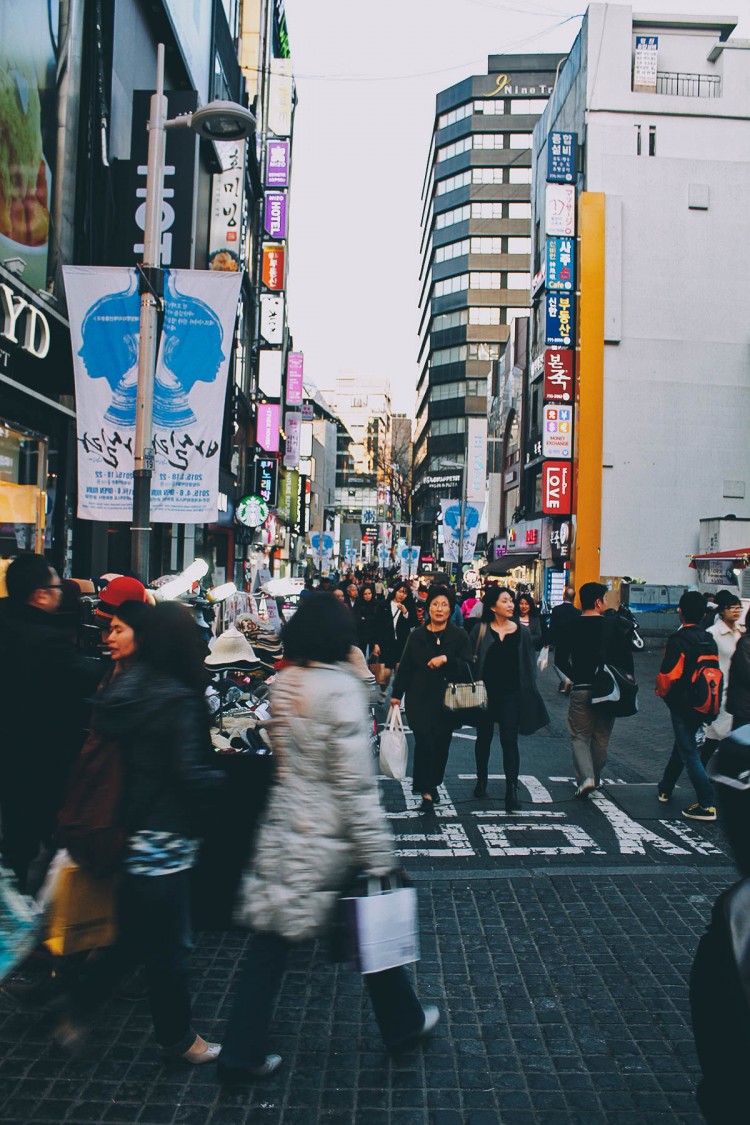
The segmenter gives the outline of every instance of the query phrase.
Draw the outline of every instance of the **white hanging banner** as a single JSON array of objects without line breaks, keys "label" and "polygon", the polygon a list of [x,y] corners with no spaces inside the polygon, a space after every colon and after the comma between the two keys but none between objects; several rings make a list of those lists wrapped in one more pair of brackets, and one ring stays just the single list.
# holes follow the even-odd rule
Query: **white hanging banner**
[{"label": "white hanging banner", "polygon": [[404,546],[399,549],[398,554],[401,564],[401,578],[406,579],[411,578],[418,570],[419,559],[421,550],[419,546]]},{"label": "white hanging banner", "polygon": [[[444,549],[444,561],[459,562],[459,548],[461,513],[461,502],[457,500],[448,500],[442,499],[441,506],[443,519]],[[480,524],[485,505],[483,502],[465,502],[462,561],[469,564],[473,561]]]},{"label": "white hanging banner", "polygon": [[[224,400],[242,274],[166,269],[165,273],[164,316],[154,382],[153,435],[155,458],[151,497],[151,517],[154,522],[197,523],[216,521],[218,511],[218,476]],[[137,270],[128,268],[65,266],[64,271],[75,375],[78,455],[78,516],[85,519],[130,522],[132,517],[133,469],[140,313]]]}]

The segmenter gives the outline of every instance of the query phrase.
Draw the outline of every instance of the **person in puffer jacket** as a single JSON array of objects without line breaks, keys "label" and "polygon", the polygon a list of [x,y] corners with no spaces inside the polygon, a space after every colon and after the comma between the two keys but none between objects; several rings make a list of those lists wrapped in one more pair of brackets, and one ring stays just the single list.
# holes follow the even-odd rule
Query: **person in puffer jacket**
[{"label": "person in puffer jacket", "polygon": [[[259,832],[255,854],[242,883],[234,918],[254,931],[242,969],[220,1057],[219,1075],[227,1083],[271,1075],[282,1063],[279,1055],[266,1053],[271,1014],[290,950],[299,942],[325,934],[331,924],[338,897],[355,874],[384,878],[398,869],[392,839],[381,808],[368,740],[366,688],[347,658],[356,638],[352,613],[329,593],[315,593],[306,597],[282,633],[287,664],[277,676],[271,692],[271,739],[277,762],[277,778]],[[440,1016],[436,1007],[422,1008],[403,967],[365,975],[364,979],[386,1046],[396,1048],[431,1031]]]}]

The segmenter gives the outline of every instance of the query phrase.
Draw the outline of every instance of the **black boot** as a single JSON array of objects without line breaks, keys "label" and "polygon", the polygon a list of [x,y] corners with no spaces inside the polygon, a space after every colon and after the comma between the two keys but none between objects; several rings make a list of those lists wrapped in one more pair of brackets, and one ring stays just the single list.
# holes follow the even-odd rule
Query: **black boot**
[{"label": "black boot", "polygon": [[517,782],[506,782],[505,799],[505,809],[506,813],[511,813],[519,810],[521,806],[518,800],[517,789]]},{"label": "black boot", "polygon": [[478,778],[474,790],[474,798],[481,798],[485,796],[487,791],[487,780],[485,779]]}]

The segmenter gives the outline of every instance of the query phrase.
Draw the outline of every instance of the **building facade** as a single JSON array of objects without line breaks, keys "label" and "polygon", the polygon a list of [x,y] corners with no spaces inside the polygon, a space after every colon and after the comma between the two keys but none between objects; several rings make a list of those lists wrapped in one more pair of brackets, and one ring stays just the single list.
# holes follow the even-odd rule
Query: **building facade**
[{"label": "building facade", "polygon": [[564,55],[490,55],[487,74],[471,77],[437,95],[434,127],[423,188],[420,347],[414,451],[414,540],[427,553],[436,540],[436,521],[440,497],[448,495],[441,482],[455,480],[457,466],[465,466],[468,418],[486,418],[489,374],[506,347],[513,315],[528,315],[531,241],[531,133],[554,87],[557,69]]},{"label": "building facade", "polygon": [[701,520],[723,511],[742,519],[750,515],[750,455],[747,441],[750,413],[750,325],[741,263],[750,250],[750,222],[745,204],[750,192],[750,52],[746,41],[732,42],[733,20],[710,16],[636,16],[628,5],[592,4],[534,138],[533,253],[537,279],[532,319],[526,421],[523,503],[529,518],[550,515],[544,484],[547,460],[543,446],[550,387],[547,366],[572,350],[550,336],[550,281],[559,286],[550,201],[551,145],[562,136],[572,139],[577,216],[572,317],[575,371],[573,422],[572,564],[574,581],[629,577],[652,583],[689,584],[696,580],[688,561],[700,548]]}]

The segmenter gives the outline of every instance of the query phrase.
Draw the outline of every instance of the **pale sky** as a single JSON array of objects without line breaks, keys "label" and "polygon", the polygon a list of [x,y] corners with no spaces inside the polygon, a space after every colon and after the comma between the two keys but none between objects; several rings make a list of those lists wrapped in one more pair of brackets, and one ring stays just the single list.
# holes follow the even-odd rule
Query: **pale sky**
[{"label": "pale sky", "polygon": [[[322,388],[333,386],[338,375],[361,376],[364,383],[390,384],[394,409],[413,416],[418,344],[420,195],[432,129],[436,93],[473,74],[485,74],[488,54],[568,51],[580,28],[586,0],[285,0],[298,100],[295,122],[290,234],[289,319],[296,349],[305,352],[305,376]],[[741,21],[733,37],[750,37],[750,0],[635,0],[635,12],[734,15]]]}]

